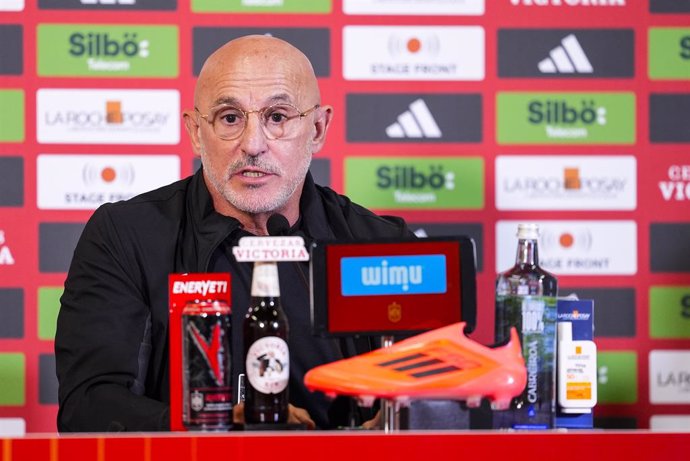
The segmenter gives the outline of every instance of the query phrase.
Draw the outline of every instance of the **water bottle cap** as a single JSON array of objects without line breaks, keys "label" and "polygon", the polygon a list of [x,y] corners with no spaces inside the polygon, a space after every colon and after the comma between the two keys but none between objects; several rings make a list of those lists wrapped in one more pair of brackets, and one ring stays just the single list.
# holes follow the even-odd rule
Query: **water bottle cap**
[{"label": "water bottle cap", "polygon": [[518,224],[518,228],[517,235],[518,239],[527,239],[534,240],[538,239],[539,233],[539,229],[537,224],[533,223],[522,223]]},{"label": "water bottle cap", "polygon": [[572,322],[557,322],[557,329],[558,341],[571,342],[572,340]]}]

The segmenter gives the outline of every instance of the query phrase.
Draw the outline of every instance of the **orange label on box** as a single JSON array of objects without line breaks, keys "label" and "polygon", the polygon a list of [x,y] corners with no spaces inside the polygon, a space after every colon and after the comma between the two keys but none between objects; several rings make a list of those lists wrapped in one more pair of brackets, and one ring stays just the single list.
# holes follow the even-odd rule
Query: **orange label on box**
[{"label": "orange label on box", "polygon": [[569,382],[566,389],[567,395],[567,399],[572,400],[587,400],[591,399],[592,393],[592,386],[590,382]]}]

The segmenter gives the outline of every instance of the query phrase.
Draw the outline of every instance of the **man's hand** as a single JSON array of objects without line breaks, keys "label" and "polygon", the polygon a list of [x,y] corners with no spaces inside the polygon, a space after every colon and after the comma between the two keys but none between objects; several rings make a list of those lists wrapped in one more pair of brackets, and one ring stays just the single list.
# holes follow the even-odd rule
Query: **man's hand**
[{"label": "man's hand", "polygon": [[315,424],[306,410],[302,408],[296,407],[290,404],[288,406],[289,413],[288,416],[288,423],[305,424],[309,430],[315,429]]},{"label": "man's hand", "polygon": [[371,430],[378,429],[382,429],[381,413],[380,409],[373,418],[367,421],[366,421],[362,424],[362,428]]},{"label": "man's hand", "polygon": [[[307,411],[302,408],[297,407],[289,403],[288,408],[288,424],[305,424],[308,430],[315,429],[315,424],[309,415]],[[244,413],[244,402],[243,402],[233,406],[233,422],[237,424],[245,424]]]}]

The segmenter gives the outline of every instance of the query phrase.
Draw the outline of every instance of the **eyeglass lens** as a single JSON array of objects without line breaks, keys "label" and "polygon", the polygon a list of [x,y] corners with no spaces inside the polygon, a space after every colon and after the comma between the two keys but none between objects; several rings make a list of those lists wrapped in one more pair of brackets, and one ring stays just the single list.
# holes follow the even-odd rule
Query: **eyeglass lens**
[{"label": "eyeglass lens", "polygon": [[294,121],[300,118],[300,112],[296,107],[289,105],[281,104],[271,106],[255,111],[244,111],[238,108],[230,106],[226,106],[219,109],[213,116],[213,127],[217,136],[223,139],[233,139],[239,137],[245,129],[249,115],[256,112],[258,116],[265,133],[270,139],[276,139],[290,136],[294,134],[294,130],[297,125]]}]

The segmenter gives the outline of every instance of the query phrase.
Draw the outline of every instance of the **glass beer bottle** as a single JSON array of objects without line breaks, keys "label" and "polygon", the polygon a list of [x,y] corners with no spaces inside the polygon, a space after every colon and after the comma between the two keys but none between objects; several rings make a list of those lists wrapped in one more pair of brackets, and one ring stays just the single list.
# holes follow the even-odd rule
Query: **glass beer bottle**
[{"label": "glass beer bottle", "polygon": [[277,263],[256,261],[254,265],[251,290],[251,303],[243,324],[246,381],[245,390],[245,420],[247,424],[266,423],[286,423],[288,416],[289,349],[287,344],[288,336],[288,323],[287,318],[281,306]]},{"label": "glass beer bottle", "polygon": [[527,371],[527,384],[523,393],[513,399],[509,410],[494,412],[494,427],[499,428],[528,429],[543,429],[552,427],[555,410],[555,369],[557,278],[539,266],[538,251],[538,238],[539,232],[537,224],[518,224],[518,241],[515,265],[509,270],[498,275],[496,282],[495,340],[498,344],[509,340],[510,327],[516,327],[521,341],[523,355]]}]

